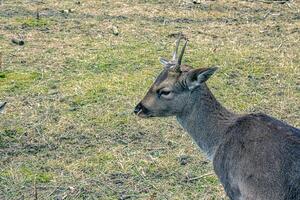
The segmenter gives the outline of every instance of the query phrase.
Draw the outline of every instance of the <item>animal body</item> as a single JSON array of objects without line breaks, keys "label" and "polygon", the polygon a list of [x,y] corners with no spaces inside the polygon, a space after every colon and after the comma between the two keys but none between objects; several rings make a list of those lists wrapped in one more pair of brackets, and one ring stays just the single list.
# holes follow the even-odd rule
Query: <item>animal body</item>
[{"label": "animal body", "polygon": [[[135,108],[134,113],[141,118],[175,116],[181,125],[189,134],[200,148],[213,163],[214,169],[226,192],[229,198],[233,200],[300,200],[300,130],[283,122],[264,114],[236,114],[228,110],[218,102],[205,83],[217,69],[216,67],[202,68],[195,69],[187,65],[182,64],[182,58],[188,41],[180,36],[176,43],[176,47],[173,57],[170,61],[161,57],[160,61],[164,66],[163,70],[159,75],[145,96]],[[183,38],[185,42],[179,55],[178,50],[180,42]]]}]

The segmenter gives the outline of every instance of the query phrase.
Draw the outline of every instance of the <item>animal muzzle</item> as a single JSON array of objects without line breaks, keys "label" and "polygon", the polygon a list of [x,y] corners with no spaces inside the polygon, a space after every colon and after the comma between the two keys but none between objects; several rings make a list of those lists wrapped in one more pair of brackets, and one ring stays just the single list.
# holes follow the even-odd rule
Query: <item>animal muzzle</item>
[{"label": "animal muzzle", "polygon": [[134,112],[135,114],[141,117],[146,117],[149,113],[149,111],[141,102],[135,107]]}]

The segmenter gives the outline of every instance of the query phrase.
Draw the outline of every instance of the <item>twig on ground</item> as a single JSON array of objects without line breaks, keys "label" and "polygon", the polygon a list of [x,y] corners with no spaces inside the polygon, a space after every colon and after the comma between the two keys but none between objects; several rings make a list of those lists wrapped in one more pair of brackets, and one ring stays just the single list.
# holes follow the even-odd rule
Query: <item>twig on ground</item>
[{"label": "twig on ground", "polygon": [[36,11],[36,19],[39,20],[40,18],[40,13],[38,8]]},{"label": "twig on ground", "polygon": [[0,103],[0,113],[2,111],[7,103],[8,102],[3,102],[5,103]]},{"label": "twig on ground", "polygon": [[57,190],[61,185],[59,185],[56,187],[55,188],[48,196],[49,197],[51,197]]},{"label": "twig on ground", "polygon": [[146,148],[147,151],[154,151],[157,150],[155,151],[165,150],[168,148],[164,147],[158,147],[156,148]]},{"label": "twig on ground", "polygon": [[36,176],[34,179],[34,200],[38,200],[38,194],[36,184]]},{"label": "twig on ground", "polygon": [[271,13],[270,9],[264,16],[263,19],[266,19]]},{"label": "twig on ground", "polygon": [[263,0],[259,1],[259,2],[271,4],[272,3],[284,4],[289,2],[289,0],[268,0],[270,1],[266,0]]},{"label": "twig on ground", "polygon": [[198,34],[200,34],[212,37],[213,38],[217,38],[220,37],[214,34],[211,34],[200,31],[197,31]]},{"label": "twig on ground", "polygon": [[213,172],[209,172],[211,173],[204,174],[200,176],[196,177],[190,178],[187,180],[188,182],[197,180],[207,176],[210,176],[214,174]]}]

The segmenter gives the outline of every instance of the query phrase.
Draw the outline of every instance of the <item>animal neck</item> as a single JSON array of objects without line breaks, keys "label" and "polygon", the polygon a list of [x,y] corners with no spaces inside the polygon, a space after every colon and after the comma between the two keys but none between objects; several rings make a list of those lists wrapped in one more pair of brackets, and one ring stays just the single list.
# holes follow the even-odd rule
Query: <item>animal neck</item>
[{"label": "animal neck", "polygon": [[207,154],[208,158],[212,160],[217,149],[219,145],[222,141],[224,137],[225,133],[228,128],[233,122],[236,117],[236,115],[225,108],[218,102],[205,83],[198,88],[190,92],[189,101],[181,114],[177,116],[177,119],[182,126],[191,136],[203,152]]}]

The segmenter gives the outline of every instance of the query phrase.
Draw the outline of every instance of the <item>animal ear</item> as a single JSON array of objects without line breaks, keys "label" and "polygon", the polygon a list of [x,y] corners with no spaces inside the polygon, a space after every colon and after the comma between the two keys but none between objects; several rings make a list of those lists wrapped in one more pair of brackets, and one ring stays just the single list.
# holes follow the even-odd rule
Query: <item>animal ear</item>
[{"label": "animal ear", "polygon": [[164,65],[165,66],[170,62],[168,60],[164,58],[160,58],[160,63]]},{"label": "animal ear", "polygon": [[214,74],[214,72],[219,68],[217,67],[211,67],[209,68],[205,68],[193,69],[188,72],[187,76],[187,80],[186,80],[189,90],[192,90],[197,87],[201,85],[200,84],[206,81],[210,78],[210,76]]}]

